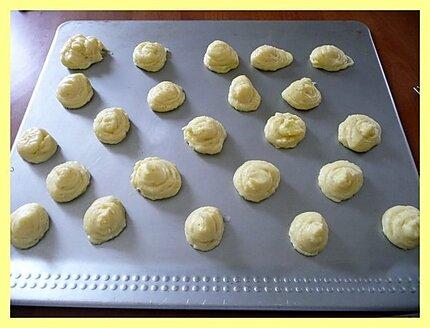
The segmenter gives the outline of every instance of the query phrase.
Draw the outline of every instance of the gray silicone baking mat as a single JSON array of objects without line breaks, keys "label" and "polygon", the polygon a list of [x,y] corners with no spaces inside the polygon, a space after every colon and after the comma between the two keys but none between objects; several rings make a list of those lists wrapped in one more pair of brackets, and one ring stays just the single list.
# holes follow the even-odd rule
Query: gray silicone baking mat
[{"label": "gray silicone baking mat", "polygon": [[[11,156],[12,211],[27,202],[40,202],[51,216],[51,229],[37,246],[25,251],[11,249],[11,303],[18,304],[105,307],[318,310],[417,310],[419,306],[419,250],[403,251],[390,244],[381,232],[380,217],[386,209],[397,204],[418,205],[418,176],[368,29],[359,22],[322,22],[300,21],[283,22],[225,21],[146,22],[116,21],[71,21],[59,27],[30,103],[20,131],[33,126],[46,128],[59,143],[60,149],[50,161],[37,165],[28,164],[19,157],[14,145]],[[57,83],[70,72],[59,61],[60,48],[69,37],[77,33],[98,36],[112,53],[85,71],[95,90],[94,98],[80,110],[65,110],[55,99]],[[163,201],[150,201],[140,196],[130,185],[129,180],[134,162],[148,156],[158,156],[176,163],[182,175],[184,185],[177,196]],[[83,213],[95,199],[112,193],[122,200],[127,212],[128,226],[118,238],[99,246],[91,246],[82,230]],[[245,201],[235,191],[232,180],[235,169],[249,159],[265,159],[276,165],[281,170],[281,184],[273,196],[258,204]],[[355,197],[339,204],[330,201],[321,194],[316,182],[320,166],[337,159],[347,159],[359,165],[365,173],[364,186]],[[204,205],[213,205],[221,208],[226,220],[225,233],[220,246],[209,252],[194,251],[186,242],[183,230],[185,218],[193,209]],[[308,258],[296,253],[286,234],[293,218],[303,211],[319,211],[327,218],[330,230],[328,246],[319,256]],[[78,160],[88,168],[92,176],[91,185],[84,195],[69,203],[57,204],[50,197],[45,187],[45,179],[52,167],[68,160]],[[382,143],[368,153],[356,154],[337,142],[337,125],[352,113],[368,114],[379,122],[383,129]],[[190,149],[183,140],[181,127],[197,115],[209,115],[221,121],[229,133],[222,152],[216,156],[201,155]],[[267,119],[277,111],[299,114],[307,124],[307,136],[295,149],[279,151],[264,140],[263,129]],[[127,111],[132,122],[131,130],[124,142],[113,146],[101,144],[92,133],[92,120],[101,109],[120,105]],[[324,100],[316,109],[306,112],[293,110],[280,96],[281,91],[293,81],[306,76],[316,82]],[[170,113],[156,114],[147,107],[146,94],[151,87],[163,80],[175,81],[184,88],[187,98],[182,107]],[[243,113],[231,109],[226,98],[231,79],[245,73],[263,97],[257,112]],[[240,58],[240,67],[222,76],[209,71],[202,62],[207,45],[215,39],[225,40],[236,49]],[[331,73],[311,68],[308,57],[313,48],[323,44],[336,44],[355,60],[355,65],[343,71]],[[249,56],[253,49],[262,44],[270,44],[292,51],[295,61],[288,67],[272,73],[258,71],[249,65]],[[133,66],[132,55],[134,47],[143,40],[159,41],[170,49],[167,63],[159,73],[147,73]]]}]

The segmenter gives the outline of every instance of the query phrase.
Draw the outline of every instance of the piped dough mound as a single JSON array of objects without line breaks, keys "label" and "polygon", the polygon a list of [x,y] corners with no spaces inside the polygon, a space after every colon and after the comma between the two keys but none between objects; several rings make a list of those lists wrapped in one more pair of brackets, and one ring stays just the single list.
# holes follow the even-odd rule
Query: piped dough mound
[{"label": "piped dough mound", "polygon": [[84,74],[80,73],[76,73],[67,76],[61,80],[57,88],[57,98],[62,105],[66,108],[71,109],[75,109],[79,108],[83,106],[90,101],[93,95],[93,89],[89,80]]},{"label": "piped dough mound", "polygon": [[180,174],[175,164],[163,159],[156,157],[148,157],[135,163],[131,178],[131,184],[141,195],[149,199],[154,200],[162,199],[171,197],[177,194],[181,187],[182,182]]},{"label": "piped dough mound", "polygon": [[320,92],[315,86],[311,79],[306,77],[299,80],[292,82],[281,94],[282,98],[290,105],[294,108],[301,110],[308,110],[317,107],[321,102],[322,97]]},{"label": "piped dough mound", "polygon": [[41,163],[46,161],[54,155],[57,149],[57,142],[46,130],[38,128],[31,128],[27,130],[19,137],[17,145],[17,150],[21,157],[28,162],[33,163]]},{"label": "piped dough mound", "polygon": [[122,141],[125,137],[130,128],[130,124],[128,116],[124,109],[120,108],[107,108],[98,113],[93,123],[93,130],[96,136],[101,142],[109,144],[117,144]]},{"label": "piped dough mound", "polygon": [[271,144],[277,148],[293,148],[305,137],[306,131],[306,125],[304,121],[299,117],[295,115],[288,113],[275,113],[275,115],[269,118],[265,126],[264,131],[265,137]]},{"label": "piped dough mound", "polygon": [[341,70],[353,65],[354,61],[341,50],[337,47],[333,45],[323,45],[314,49],[310,55],[310,59],[312,66],[316,68],[320,68],[330,72],[337,71]]},{"label": "piped dough mound", "polygon": [[363,184],[363,173],[359,166],[348,161],[344,160],[340,160],[324,165],[321,169],[318,178],[318,184],[321,190],[326,197],[333,201],[338,202],[351,198],[354,195],[360,190]]},{"label": "piped dough mound", "polygon": [[89,240],[93,244],[100,244],[110,240],[119,235],[126,226],[126,219],[125,210],[120,200],[113,196],[106,196],[96,199],[90,206],[85,213],[83,221],[83,226]]},{"label": "piped dough mound", "polygon": [[192,148],[196,151],[203,154],[214,154],[219,153],[222,149],[224,141],[227,136],[227,134],[223,126],[219,121],[207,116],[200,116],[191,120],[186,126],[182,128],[184,137],[184,139],[188,144]]},{"label": "piped dough mound", "polygon": [[46,179],[46,186],[52,198],[58,202],[68,202],[76,198],[85,192],[90,182],[90,173],[85,167],[76,161],[69,161],[54,167],[48,175]]},{"label": "piped dough mound", "polygon": [[247,200],[255,202],[259,202],[267,198],[273,194],[279,185],[280,179],[280,173],[277,167],[268,162],[260,160],[250,160],[242,164],[235,172],[233,178],[233,182],[236,189],[241,196]]},{"label": "piped dough mound", "polygon": [[235,68],[239,66],[239,58],[236,52],[230,45],[223,41],[216,40],[209,44],[206,51],[204,58],[204,63],[206,67],[213,71],[217,73],[226,73]]},{"label": "piped dough mound", "polygon": [[142,69],[147,71],[154,72],[161,70],[165,64],[167,57],[167,52],[165,47],[161,44],[156,42],[151,42],[147,41],[139,44],[135,47],[133,54],[133,61],[136,66]]},{"label": "piped dough mound", "polygon": [[223,218],[218,208],[211,206],[205,206],[197,209],[190,213],[185,222],[185,234],[187,242],[195,249],[203,251],[208,251],[218,246],[223,236],[224,226]]},{"label": "piped dough mound", "polygon": [[290,225],[289,234],[290,240],[294,248],[300,253],[306,256],[314,256],[321,252],[326,246],[328,239],[329,228],[323,216],[317,212],[305,212],[296,216]]},{"label": "piped dough mound", "polygon": [[358,152],[366,152],[381,142],[381,127],[377,122],[368,116],[360,114],[356,114],[354,115],[350,115],[338,126],[338,139],[341,144],[352,150]]},{"label": "piped dough mound", "polygon": [[103,58],[103,55],[106,49],[101,41],[96,38],[92,36],[85,37],[84,35],[78,34],[68,39],[61,50],[60,57],[61,61],[63,65],[70,69],[85,69],[94,63],[100,62]]},{"label": "piped dough mound", "polygon": [[240,75],[232,80],[231,84],[229,88],[228,99],[229,104],[234,108],[239,111],[249,112],[250,111],[255,111],[259,106],[261,101],[261,97],[258,92],[254,87],[249,78],[244,75]]},{"label": "piped dough mound", "polygon": [[174,83],[168,81],[164,81],[151,88],[147,96],[147,100],[148,104],[153,111],[158,112],[166,112],[171,111],[182,105],[185,100],[185,93],[182,88],[182,87]]},{"label": "piped dough mound", "polygon": [[40,204],[34,203],[29,203],[20,207],[11,214],[10,221],[11,244],[15,247],[21,249],[27,249],[37,244],[43,237],[49,228],[50,223],[49,221],[49,217],[46,211]]},{"label": "piped dough mound", "polygon": [[406,250],[415,248],[419,245],[420,227],[420,214],[418,209],[412,206],[397,205],[397,206],[392,207],[385,212],[382,217],[382,224],[383,232],[391,243],[400,248]]},{"label": "piped dough mound", "polygon": [[254,50],[251,54],[250,59],[251,65],[258,69],[265,71],[275,71],[279,69],[283,68],[291,64],[293,60],[292,54],[282,49],[280,49],[270,45],[262,45]]}]

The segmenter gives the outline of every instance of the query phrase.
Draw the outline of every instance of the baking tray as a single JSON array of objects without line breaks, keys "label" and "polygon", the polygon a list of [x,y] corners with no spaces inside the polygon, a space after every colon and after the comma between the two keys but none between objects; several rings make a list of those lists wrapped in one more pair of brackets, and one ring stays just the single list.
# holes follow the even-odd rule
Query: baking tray
[{"label": "baking tray", "polygon": [[[381,232],[380,217],[386,209],[397,204],[418,205],[418,175],[368,28],[361,23],[349,21],[273,21],[267,22],[245,21],[150,21],[70,21],[58,28],[19,132],[33,126],[46,128],[59,143],[60,148],[53,158],[43,164],[31,165],[20,159],[14,144],[11,154],[11,210],[27,202],[39,202],[46,208],[52,220],[51,229],[37,246],[24,251],[11,248],[11,304],[24,305],[204,309],[337,310],[386,310],[417,311],[419,307],[419,250],[403,251],[390,244]],[[104,60],[84,71],[95,89],[94,99],[81,110],[65,110],[55,99],[57,83],[70,72],[60,64],[59,50],[67,38],[77,33],[98,36],[111,52]],[[154,154],[177,164],[183,179],[182,189],[176,197],[161,201],[150,201],[140,196],[130,185],[129,178],[135,161]],[[128,226],[118,238],[99,246],[93,246],[87,240],[82,228],[82,215],[95,198],[112,194],[123,200],[127,213]],[[274,163],[281,170],[281,184],[274,195],[258,204],[245,201],[235,191],[232,181],[234,170],[248,159],[263,159]],[[319,170],[325,163],[346,158],[364,170],[365,180],[362,190],[350,200],[337,204],[323,197],[316,183]],[[220,246],[210,252],[195,251],[186,242],[183,230],[185,217],[194,209],[208,204],[220,207],[226,219],[225,233]],[[291,221],[299,213],[312,210],[322,212],[331,228],[328,245],[320,255],[310,258],[300,255],[292,248],[287,233]],[[50,198],[44,183],[47,174],[54,166],[68,160],[78,160],[88,168],[92,175],[91,185],[84,195],[69,203],[57,204]],[[354,113],[368,114],[379,122],[383,129],[383,142],[368,153],[356,154],[337,142],[337,126],[346,116]],[[221,121],[229,133],[222,152],[214,156],[201,155],[191,150],[183,140],[181,127],[197,115],[209,115]],[[277,111],[299,114],[305,121],[308,129],[305,139],[294,149],[279,151],[264,140],[263,129],[267,119]],[[118,145],[103,145],[94,136],[92,130],[93,117],[104,107],[121,106],[129,113],[132,124],[128,137]],[[293,110],[280,97],[281,91],[293,81],[305,76],[313,79],[324,97],[317,109],[306,112]],[[161,80],[170,80],[180,84],[188,96],[182,107],[170,113],[156,114],[148,108],[145,98],[149,89]],[[207,45],[215,39],[225,40],[238,51],[241,66],[222,76],[209,71],[201,62]],[[226,98],[231,79],[245,73],[263,97],[257,112],[243,113],[231,109]],[[156,40],[171,49],[166,66],[159,73],[145,73],[132,64],[133,47],[143,40]],[[271,44],[290,50],[295,56],[291,66],[272,73],[258,71],[249,65],[249,56],[253,49],[262,44]],[[355,60],[355,65],[343,71],[331,73],[312,68],[307,58],[313,48],[322,44],[336,44]]]}]

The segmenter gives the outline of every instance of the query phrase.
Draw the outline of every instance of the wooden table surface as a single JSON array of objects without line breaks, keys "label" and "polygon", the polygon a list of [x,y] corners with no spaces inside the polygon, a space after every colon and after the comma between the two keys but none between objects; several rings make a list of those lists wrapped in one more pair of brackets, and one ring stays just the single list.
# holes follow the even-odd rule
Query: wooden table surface
[{"label": "wooden table surface", "polygon": [[[76,11],[11,12],[11,145],[14,140],[57,27],[61,23],[70,20],[94,20],[98,19],[117,20],[255,20],[357,20],[367,25],[370,29],[402,123],[416,164],[419,170],[419,95],[412,90],[413,86],[419,85],[419,11],[413,11],[303,11],[214,11],[210,12],[196,11],[164,11],[156,12],[130,11],[126,12]],[[11,316],[210,316],[292,316],[300,316],[300,313],[258,312],[192,311],[126,310],[45,308],[11,306]],[[318,314],[312,316],[325,315],[336,315],[330,313]],[[343,312],[342,316],[352,316]],[[373,315],[370,313],[362,313],[361,315]]]}]

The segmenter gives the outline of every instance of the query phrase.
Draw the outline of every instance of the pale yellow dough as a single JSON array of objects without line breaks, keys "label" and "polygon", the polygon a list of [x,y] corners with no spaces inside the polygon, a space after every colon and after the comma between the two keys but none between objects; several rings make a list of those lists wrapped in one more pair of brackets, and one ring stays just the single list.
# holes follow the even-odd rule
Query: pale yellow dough
[{"label": "pale yellow dough", "polygon": [[294,248],[300,253],[306,256],[314,256],[321,252],[325,248],[328,241],[329,228],[323,216],[317,212],[305,212],[296,216],[290,225],[289,234],[290,240]]},{"label": "pale yellow dough", "polygon": [[277,167],[268,162],[260,160],[249,160],[242,164],[234,173],[233,180],[234,185],[239,194],[247,200],[255,202],[259,202],[271,196],[276,190],[280,181],[280,173]]},{"label": "pale yellow dough", "polygon": [[217,73],[226,73],[235,68],[239,66],[239,58],[236,52],[230,45],[223,41],[215,40],[208,46],[206,52],[204,56],[204,63],[206,67],[213,71]]},{"label": "pale yellow dough", "polygon": [[305,137],[306,131],[306,126],[304,121],[299,117],[295,115],[288,113],[275,113],[275,115],[269,118],[265,126],[264,131],[266,139],[274,146],[277,148],[293,148]]},{"label": "pale yellow dough", "polygon": [[93,130],[96,136],[101,142],[109,144],[116,144],[122,141],[125,137],[130,128],[130,124],[128,116],[124,109],[114,107],[116,108],[107,108],[98,113],[93,123]]},{"label": "pale yellow dough", "polygon": [[314,108],[320,104],[322,98],[319,90],[315,86],[311,79],[306,77],[299,80],[292,82],[281,94],[282,98],[290,105],[295,108],[301,110],[308,110]]},{"label": "pale yellow dough", "polygon": [[152,200],[162,199],[171,197],[177,194],[181,187],[182,182],[180,174],[175,164],[163,159],[156,157],[148,157],[135,163],[131,178],[131,184],[141,195]]},{"label": "pale yellow dough", "polygon": [[49,217],[46,211],[40,204],[34,203],[29,203],[20,207],[11,214],[10,219],[10,224],[11,242],[14,247],[21,249],[27,249],[37,244],[43,237],[49,228],[50,223],[49,221]]},{"label": "pale yellow dough", "polygon": [[258,92],[254,87],[250,80],[244,75],[240,75],[232,80],[231,84],[229,88],[228,99],[229,104],[238,111],[242,111],[246,112],[253,111],[257,110],[259,106],[261,101],[261,97]]},{"label": "pale yellow dough", "polygon": [[222,149],[224,141],[227,136],[227,134],[223,126],[219,121],[207,116],[200,116],[191,120],[186,126],[182,128],[184,137],[184,139],[188,144],[192,148],[196,151],[203,154],[214,154],[219,153]]},{"label": "pale yellow dough", "polygon": [[338,132],[338,140],[346,147],[357,152],[366,152],[381,142],[381,127],[377,122],[368,116],[359,114],[350,115],[339,125]]},{"label": "pale yellow dough", "polygon": [[218,208],[211,206],[205,206],[197,209],[190,213],[185,222],[185,234],[187,242],[195,249],[203,251],[209,251],[218,246],[223,236],[224,226],[223,218]]},{"label": "pale yellow dough", "polygon": [[420,213],[418,209],[412,206],[397,205],[387,210],[382,217],[382,222],[383,232],[390,242],[396,246],[405,250],[412,249],[419,245],[420,227]]},{"label": "pale yellow dough", "polygon": [[270,45],[262,45],[254,50],[251,54],[250,59],[251,65],[258,69],[266,71],[275,71],[279,69],[287,66],[291,64],[293,60],[292,54],[282,49],[280,49]]},{"label": "pale yellow dough", "polygon": [[69,161],[54,167],[48,175],[46,179],[46,186],[52,198],[58,202],[68,202],[76,198],[85,192],[90,182],[90,173],[85,167],[76,161]]},{"label": "pale yellow dough", "polygon": [[155,42],[151,42],[147,41],[139,44],[135,47],[133,54],[133,61],[136,66],[147,71],[154,72],[161,70],[165,64],[167,57],[167,50],[162,44]]},{"label": "pale yellow dough", "polygon": [[61,80],[57,88],[57,98],[60,102],[65,108],[74,109],[80,108],[90,101],[93,95],[93,89],[90,82],[86,76],[80,72],[76,74],[72,74],[67,76]]},{"label": "pale yellow dough", "polygon": [[323,69],[327,71],[338,71],[346,68],[353,65],[354,61],[341,50],[337,47],[333,45],[323,45],[314,49],[310,55],[310,60],[313,66],[314,67]]},{"label": "pale yellow dough", "polygon": [[185,100],[185,94],[181,86],[168,81],[164,81],[151,88],[147,96],[147,100],[148,104],[153,111],[160,112],[166,112],[171,111],[182,105]]},{"label": "pale yellow dough", "polygon": [[17,145],[17,150],[21,157],[28,162],[33,163],[41,163],[46,161],[54,155],[57,149],[57,143],[55,140],[46,130],[38,128],[31,128],[27,130],[19,137]]},{"label": "pale yellow dough", "polygon": [[321,169],[318,178],[318,184],[325,196],[333,201],[338,202],[351,198],[354,195],[360,190],[363,184],[363,173],[359,166],[348,161],[344,160],[340,160],[324,165]]},{"label": "pale yellow dough", "polygon": [[96,199],[90,206],[85,213],[83,221],[83,226],[89,240],[93,244],[100,244],[110,240],[120,234],[126,225],[126,219],[125,210],[120,200],[113,196],[106,196]]},{"label": "pale yellow dough", "polygon": [[80,34],[78,34],[68,39],[61,50],[60,58],[63,65],[70,69],[85,69],[94,63],[100,62],[103,58],[103,55],[106,49],[101,41],[96,38],[92,36],[86,37]]}]

